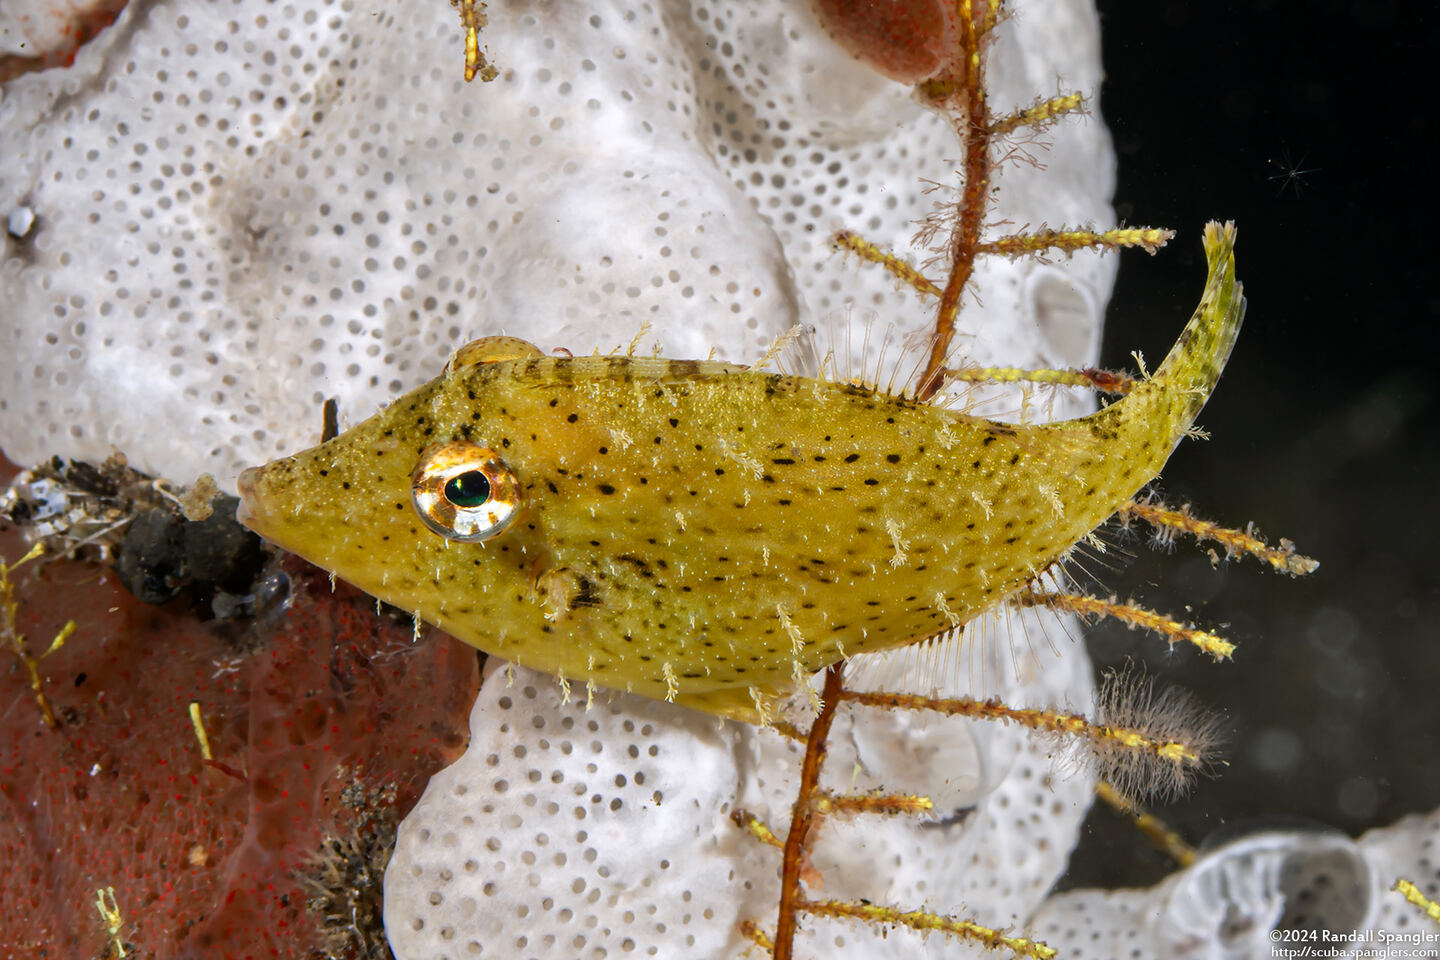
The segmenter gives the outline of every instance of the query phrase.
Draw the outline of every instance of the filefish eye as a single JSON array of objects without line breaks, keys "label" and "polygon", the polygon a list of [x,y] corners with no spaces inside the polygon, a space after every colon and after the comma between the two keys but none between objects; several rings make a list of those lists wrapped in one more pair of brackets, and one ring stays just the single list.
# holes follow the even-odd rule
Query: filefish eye
[{"label": "filefish eye", "polygon": [[463,542],[482,542],[503,533],[518,513],[521,505],[521,491],[517,476],[494,450],[466,442],[456,441],[431,445],[425,449],[411,475],[413,504],[418,514],[430,530],[448,539]]},{"label": "filefish eye", "polygon": [[453,477],[446,483],[443,492],[445,498],[452,504],[461,508],[473,508],[481,506],[489,500],[491,495],[491,486],[484,473],[478,470],[471,470]]}]

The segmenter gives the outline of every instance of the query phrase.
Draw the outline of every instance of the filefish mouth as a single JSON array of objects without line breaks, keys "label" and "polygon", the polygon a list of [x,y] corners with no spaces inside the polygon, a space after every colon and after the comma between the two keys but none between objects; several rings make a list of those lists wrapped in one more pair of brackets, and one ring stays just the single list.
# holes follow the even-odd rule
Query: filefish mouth
[{"label": "filefish mouth", "polygon": [[243,471],[238,478],[238,485],[240,502],[236,514],[237,522],[263,536],[260,520],[261,512],[257,503],[259,479],[263,468],[251,467]]},{"label": "filefish mouth", "polygon": [[239,504],[236,510],[236,518],[239,523],[271,544],[292,553],[301,553],[294,524],[286,522],[289,516],[283,497],[287,481],[286,471],[274,471],[273,466],[285,460],[269,464],[245,469],[237,480]]}]

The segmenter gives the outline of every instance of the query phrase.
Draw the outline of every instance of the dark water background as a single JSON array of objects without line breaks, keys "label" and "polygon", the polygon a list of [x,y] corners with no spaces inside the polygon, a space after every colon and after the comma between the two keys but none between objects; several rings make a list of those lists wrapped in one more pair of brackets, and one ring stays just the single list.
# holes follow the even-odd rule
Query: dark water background
[{"label": "dark water background", "polygon": [[[1241,646],[1233,663],[1219,664],[1114,626],[1092,630],[1089,643],[1100,665],[1140,657],[1162,681],[1182,684],[1227,715],[1229,765],[1185,800],[1159,811],[1193,843],[1219,828],[1275,814],[1309,817],[1355,834],[1440,805],[1440,585],[1434,554],[1440,535],[1440,431],[1436,431],[1440,302],[1433,236],[1437,159],[1433,75],[1423,67],[1440,53],[1440,22],[1426,5],[1382,3],[1145,4],[1100,2],[1106,72],[1099,107],[1115,138],[1121,168],[1116,206],[1123,221],[1174,227],[1180,236],[1156,258],[1126,252],[1107,320],[1104,363],[1126,367],[1134,347],[1157,363],[1196,300],[1204,272],[1198,233],[1208,218],[1238,221],[1237,264],[1249,304],[1245,328],[1224,378],[1199,422],[1214,439],[1181,445],[1159,484],[1171,503],[1193,502],[1204,517],[1239,526],[1253,519],[1271,540],[1286,535],[1323,564],[1316,575],[1294,582],[1248,560],[1213,570],[1203,550],[1182,542],[1169,557],[1139,542],[1128,570],[1104,578],[1112,590],[1218,628]],[[1108,810],[1093,811],[1065,886],[1150,884],[1171,868]]]}]

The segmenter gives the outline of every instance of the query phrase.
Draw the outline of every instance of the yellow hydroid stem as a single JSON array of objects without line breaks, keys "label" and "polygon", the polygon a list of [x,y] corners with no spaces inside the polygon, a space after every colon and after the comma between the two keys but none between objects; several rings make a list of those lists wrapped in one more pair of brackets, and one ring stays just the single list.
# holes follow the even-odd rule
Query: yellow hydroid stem
[{"label": "yellow hydroid stem", "polygon": [[980,943],[988,948],[1007,948],[1016,955],[1050,960],[1058,955],[1056,950],[1039,941],[1027,938],[1008,936],[992,928],[970,921],[960,920],[924,911],[904,911],[896,908],[872,904],[835,901],[802,901],[798,906],[802,911],[815,915],[854,919],[874,924],[901,926],[920,931],[938,931]]},{"label": "yellow hydroid stem", "polygon": [[192,701],[189,705],[189,715],[195,735],[201,750],[202,758],[207,761],[213,760],[211,748],[203,722],[200,704]]},{"label": "yellow hydroid stem", "polygon": [[[1003,0],[986,0],[981,6],[979,21],[976,27],[978,37],[983,37],[991,31],[998,25],[1004,5]],[[969,14],[969,3],[961,1],[958,8],[964,13]]]},{"label": "yellow hydroid stem", "polygon": [[1253,533],[1253,529],[1239,530],[1222,526],[1193,516],[1188,504],[1176,510],[1161,503],[1130,502],[1116,512],[1124,520],[1134,515],[1163,530],[1185,533],[1201,541],[1214,541],[1225,547],[1228,557],[1246,553],[1268,563],[1278,571],[1294,576],[1309,574],[1318,568],[1320,562],[1297,553],[1294,544],[1282,538],[1279,548],[1271,546]]},{"label": "yellow hydroid stem", "polygon": [[1175,831],[1136,802],[1119,791],[1107,781],[1101,780],[1096,783],[1095,792],[1102,801],[1132,822],[1154,847],[1167,855],[1183,868],[1191,865],[1196,857],[1196,851]]},{"label": "yellow hydroid stem", "polygon": [[458,8],[462,26],[465,31],[465,66],[464,77],[467,83],[472,81],[478,74],[483,82],[490,82],[498,76],[498,70],[490,64],[480,49],[478,36],[480,29],[486,25],[487,18],[483,11],[485,4],[476,0],[452,0],[452,4]]},{"label": "yellow hydroid stem", "polygon": [[782,849],[784,844],[763,821],[748,811],[742,809],[738,809],[731,813],[731,819],[754,838],[767,845]]},{"label": "yellow hydroid stem", "polygon": [[764,950],[768,952],[774,952],[774,940],[755,923],[749,920],[743,920],[739,925],[739,929],[742,934]]},{"label": "yellow hydroid stem", "polygon": [[918,795],[887,794],[836,795],[830,794],[820,794],[815,797],[814,806],[817,811],[824,814],[866,813],[891,815],[932,813],[934,805],[930,798]]},{"label": "yellow hydroid stem", "polygon": [[60,649],[77,628],[75,621],[68,621],[57,633],[49,646],[39,659],[42,660]]},{"label": "yellow hydroid stem", "polygon": [[1440,925],[1440,904],[1424,895],[1414,883],[1404,878],[1399,878],[1392,889],[1398,892],[1409,902],[1419,908],[1433,921]]},{"label": "yellow hydroid stem", "polygon": [[59,630],[45,651],[38,657],[31,657],[23,635],[17,630],[19,602],[14,599],[14,583],[10,575],[13,570],[39,557],[45,550],[43,543],[37,543],[12,565],[0,558],[0,635],[5,639],[27,672],[31,689],[44,722],[49,729],[56,730],[60,725],[43,688],[43,681],[38,669],[40,661],[61,648],[76,629],[76,623],[70,620]]},{"label": "yellow hydroid stem", "polygon": [[932,698],[918,695],[887,692],[847,691],[842,692],[842,699],[864,705],[889,709],[928,710],[948,715],[1014,723],[1037,731],[1081,738],[1101,746],[1148,754],[1178,768],[1196,767],[1205,761],[1201,750],[1182,741],[1154,738],[1141,729],[1094,722],[1081,715],[1046,709],[1013,708],[995,699],[984,701],[967,698]]},{"label": "yellow hydroid stem", "polygon": [[115,956],[119,960],[123,960],[127,955],[121,933],[124,923],[123,917],[117,903],[113,887],[97,888],[95,904],[109,939],[106,954],[110,953],[108,947],[113,947]]},{"label": "yellow hydroid stem", "polygon": [[1007,367],[976,367],[967,369],[949,368],[942,371],[947,382],[994,383],[1011,383],[1028,382],[1085,388],[1123,395],[1133,389],[1136,381],[1125,375],[1091,368],[1083,369],[1031,369]]},{"label": "yellow hydroid stem", "polygon": [[766,725],[780,735],[803,744],[807,741],[808,734],[789,722],[782,720],[775,720]]},{"label": "yellow hydroid stem", "polygon": [[1114,618],[1134,628],[1142,628],[1163,636],[1172,647],[1178,642],[1189,642],[1218,661],[1229,659],[1235,650],[1235,644],[1215,634],[1192,627],[1154,611],[1135,605],[1075,594],[1047,593],[1039,594],[1023,590],[1015,599],[1021,606],[1034,606],[1069,612],[1084,616],[1101,616]]},{"label": "yellow hydroid stem", "polygon": [[836,248],[853,253],[865,261],[878,264],[904,283],[922,294],[939,297],[943,291],[915,267],[895,254],[885,251],[851,231],[838,231],[831,240]]},{"label": "yellow hydroid stem", "polygon": [[1050,252],[1072,253],[1079,250],[1096,248],[1113,249],[1124,247],[1138,247],[1153,255],[1174,236],[1174,232],[1167,229],[1144,227],[1120,228],[1107,231],[1041,229],[1037,231],[1008,236],[980,244],[977,252],[1014,257],[1028,255],[1043,255]]},{"label": "yellow hydroid stem", "polygon": [[1022,127],[1042,129],[1065,115],[1082,111],[1084,106],[1084,95],[1078,92],[1051,98],[1038,98],[1032,106],[1000,118],[991,124],[990,129],[992,136],[1002,136]]}]

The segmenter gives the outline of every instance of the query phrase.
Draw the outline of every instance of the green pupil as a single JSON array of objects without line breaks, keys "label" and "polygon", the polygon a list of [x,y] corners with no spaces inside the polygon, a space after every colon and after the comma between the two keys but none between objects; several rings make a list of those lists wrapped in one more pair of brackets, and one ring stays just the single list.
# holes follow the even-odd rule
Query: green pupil
[{"label": "green pupil", "polygon": [[444,495],[454,506],[462,508],[471,508],[481,506],[490,498],[491,484],[481,471],[468,471],[449,479],[444,488]]}]

